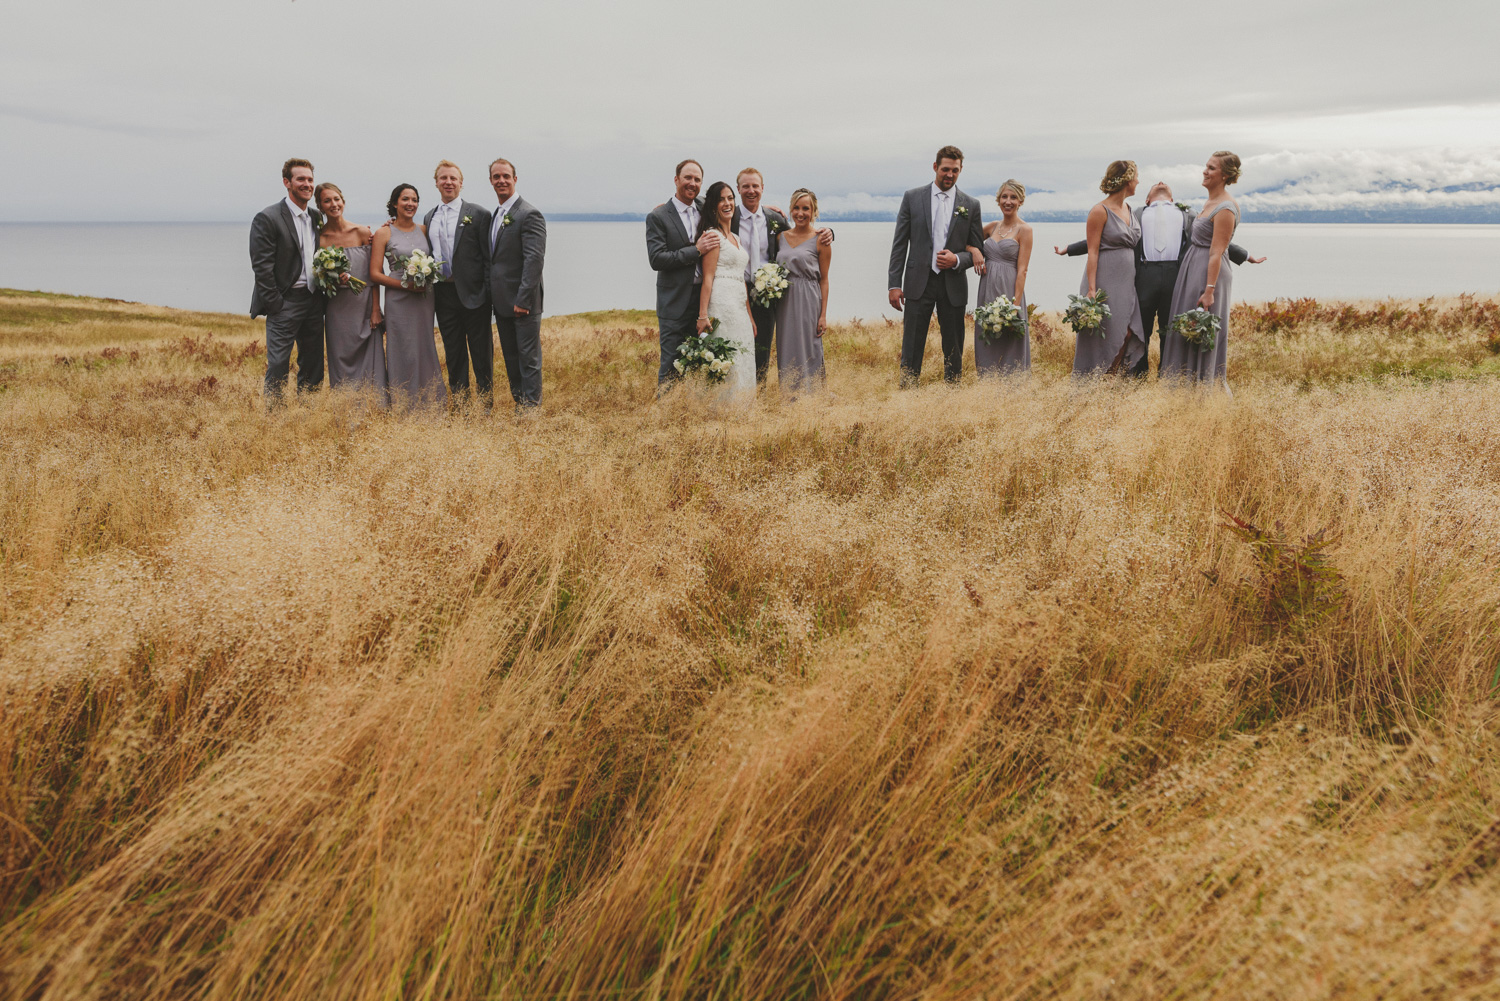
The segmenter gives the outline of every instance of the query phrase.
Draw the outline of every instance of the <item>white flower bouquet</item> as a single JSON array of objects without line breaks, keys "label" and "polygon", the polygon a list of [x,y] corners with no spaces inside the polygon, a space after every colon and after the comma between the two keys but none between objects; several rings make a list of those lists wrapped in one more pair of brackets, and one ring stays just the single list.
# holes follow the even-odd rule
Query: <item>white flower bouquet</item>
[{"label": "white flower bouquet", "polygon": [[1221,328],[1221,320],[1216,314],[1200,307],[1174,317],[1171,324],[1172,330],[1190,344],[1202,350],[1211,350],[1216,344],[1218,334]]},{"label": "white flower bouquet", "polygon": [[714,333],[718,326],[718,319],[711,319],[710,330],[699,336],[688,337],[679,348],[673,367],[680,374],[685,376],[697,372],[702,372],[709,383],[721,383],[725,381],[735,354],[740,350],[735,344]]},{"label": "white flower bouquet", "polygon": [[789,286],[789,270],[783,265],[772,261],[759,267],[752,276],[752,297],[757,304],[767,308],[783,297]]},{"label": "white flower bouquet", "polygon": [[1077,334],[1087,333],[1105,337],[1104,322],[1111,314],[1110,307],[1106,304],[1107,294],[1101,287],[1093,296],[1069,295],[1069,305],[1064,312],[1064,319]]},{"label": "white flower bouquet", "polygon": [[345,288],[358,292],[368,283],[349,274],[350,264],[346,249],[338,247],[320,248],[313,257],[313,278],[316,289],[328,297],[334,297]]},{"label": "white flower bouquet", "polygon": [[394,272],[400,270],[405,282],[418,289],[429,287],[441,277],[441,261],[427,253],[417,249],[406,255],[398,256],[387,250],[387,258]]},{"label": "white flower bouquet", "polygon": [[994,300],[975,309],[975,325],[976,335],[988,343],[993,343],[1006,335],[1023,335],[1027,332],[1024,313],[1009,297],[1001,295]]}]

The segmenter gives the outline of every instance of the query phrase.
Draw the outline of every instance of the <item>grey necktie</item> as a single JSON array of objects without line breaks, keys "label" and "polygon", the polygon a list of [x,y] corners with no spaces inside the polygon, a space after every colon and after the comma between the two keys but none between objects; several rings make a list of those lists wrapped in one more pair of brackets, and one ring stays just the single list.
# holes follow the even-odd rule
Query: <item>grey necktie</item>
[{"label": "grey necktie", "polygon": [[[448,279],[452,276],[451,268],[452,248],[450,241],[449,230],[445,220],[440,222],[438,227],[439,237],[439,254],[441,262],[441,272],[443,278]],[[445,206],[441,211],[448,212],[453,211]],[[454,224],[456,232],[456,221]]]},{"label": "grey necktie", "polygon": [[935,203],[934,217],[932,231],[933,245],[932,270],[938,273],[937,255],[946,242],[947,231],[942,224],[947,218],[947,192],[940,192]]},{"label": "grey necktie", "polygon": [[314,251],[313,245],[314,241],[311,237],[311,226],[309,213],[303,212],[298,214],[296,228],[303,261],[303,281],[310,289],[312,285],[312,267]]}]

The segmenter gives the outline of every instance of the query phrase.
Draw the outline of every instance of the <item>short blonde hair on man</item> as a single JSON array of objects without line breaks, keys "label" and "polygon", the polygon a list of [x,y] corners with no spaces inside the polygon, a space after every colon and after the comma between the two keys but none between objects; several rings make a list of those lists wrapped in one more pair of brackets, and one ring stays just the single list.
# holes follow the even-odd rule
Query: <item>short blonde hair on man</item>
[{"label": "short blonde hair on man", "polygon": [[1226,186],[1236,183],[1241,175],[1241,160],[1235,153],[1225,150],[1215,151],[1212,156],[1219,159],[1221,170],[1224,176]]},{"label": "short blonde hair on man", "polygon": [[1136,162],[1129,160],[1117,160],[1110,163],[1100,184],[1100,190],[1107,194],[1111,194],[1123,188],[1138,176]]},{"label": "short blonde hair on man", "polygon": [[456,163],[446,159],[441,159],[435,168],[433,177],[436,182],[438,175],[445,167],[452,168],[458,172],[461,183],[464,178],[462,170]]},{"label": "short blonde hair on man", "polygon": [[810,200],[814,219],[818,217],[818,200],[816,194],[809,189],[803,188],[798,188],[792,195],[789,204],[789,208],[795,209],[797,203],[801,198],[805,197]]},{"label": "short blonde hair on man", "polygon": [[1026,188],[1022,183],[1014,179],[1007,179],[1000,186],[996,194],[997,204],[1004,192],[1008,189],[1014,192],[1020,202],[1024,203],[1026,196]]},{"label": "short blonde hair on man", "polygon": [[490,163],[487,173],[493,174],[494,165],[503,163],[510,167],[513,177],[517,179],[519,176],[518,171],[512,162],[503,158],[497,158]]},{"label": "short blonde hair on man", "polygon": [[736,177],[736,186],[740,178],[747,174],[754,174],[759,178],[764,186],[764,177],[761,171],[753,167],[747,167],[739,171]]}]

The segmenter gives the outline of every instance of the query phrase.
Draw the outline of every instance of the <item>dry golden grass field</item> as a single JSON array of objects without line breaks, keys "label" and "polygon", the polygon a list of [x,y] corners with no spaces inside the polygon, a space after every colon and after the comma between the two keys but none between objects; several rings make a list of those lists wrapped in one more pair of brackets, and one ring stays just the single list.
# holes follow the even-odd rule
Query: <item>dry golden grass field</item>
[{"label": "dry golden grass field", "polygon": [[1148,383],[1074,384],[1057,318],[1039,325],[1031,379],[942,386],[934,336],[921,389],[896,390],[897,329],[853,324],[829,331],[827,393],[787,404],[771,389],[748,414],[719,415],[688,391],[653,404],[656,340],[650,313],[590,314],[545,323],[545,407],[531,418],[389,415],[328,391],[265,413],[261,328],[244,317],[3,291],[0,328],[0,997],[23,999],[1297,999],[1496,998],[1500,987],[1500,301],[1241,307],[1231,339],[1232,400]]}]

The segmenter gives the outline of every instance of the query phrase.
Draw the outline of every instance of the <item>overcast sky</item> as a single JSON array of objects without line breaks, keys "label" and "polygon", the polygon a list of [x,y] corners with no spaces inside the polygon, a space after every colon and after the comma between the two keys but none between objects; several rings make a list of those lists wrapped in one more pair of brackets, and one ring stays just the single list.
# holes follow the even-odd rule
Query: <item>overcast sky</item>
[{"label": "overcast sky", "polygon": [[953,142],[968,154],[961,187],[983,195],[1011,176],[1038,192],[1028,206],[1074,209],[1093,202],[1105,163],[1118,157],[1137,159],[1147,180],[1165,176],[1197,198],[1196,173],[1207,153],[1229,147],[1248,160],[1240,195],[1303,208],[1438,201],[1500,204],[1500,4],[1490,0],[1118,3],[1035,2],[939,4],[917,0],[766,0],[744,3],[583,0],[403,2],[385,0],[54,0],[7,4],[0,42],[0,168],[10,196],[0,220],[241,220],[280,195],[279,163],[290,155],[312,159],[318,179],[339,182],[357,215],[375,215],[396,182],[413,181],[430,202],[433,163],[446,156],[465,167],[470,200],[492,201],[482,173],[496,155],[517,163],[522,193],[546,212],[643,211],[667,197],[676,160],[700,158],[711,181],[751,164],[764,170],[773,198],[808,185],[832,208],[888,208],[899,191],[929,179],[933,150]]}]

